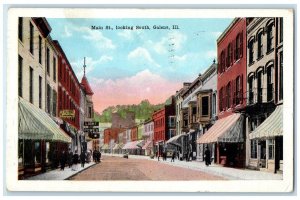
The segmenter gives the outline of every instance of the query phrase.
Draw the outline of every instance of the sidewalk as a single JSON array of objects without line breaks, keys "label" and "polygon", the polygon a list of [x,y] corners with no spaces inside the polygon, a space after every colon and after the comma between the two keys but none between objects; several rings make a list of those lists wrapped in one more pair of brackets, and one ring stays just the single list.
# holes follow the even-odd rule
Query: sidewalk
[{"label": "sidewalk", "polygon": [[73,171],[71,167],[70,169],[68,166],[63,171],[59,169],[49,171],[35,176],[30,177],[24,180],[65,180],[75,175],[76,174],[80,173],[82,171],[87,169],[92,166],[96,164],[97,163],[91,162],[89,163],[85,163],[85,167],[83,169],[79,163],[77,166],[77,171]]},{"label": "sidewalk", "polygon": [[[177,159],[175,159],[175,162],[171,162],[171,158],[167,158],[167,161],[163,161],[161,157],[159,162],[157,158],[152,159],[148,156],[134,155],[129,155],[129,159],[146,159],[165,164],[197,170],[215,175],[225,177],[226,179],[233,180],[283,180],[283,174],[276,174],[269,172],[259,171],[247,169],[241,169],[225,167],[221,166],[222,165],[213,164],[207,167],[204,162],[198,161],[190,161],[188,162],[184,161],[180,161]],[[121,157],[124,155],[120,154],[102,154],[105,156],[117,156]]]}]

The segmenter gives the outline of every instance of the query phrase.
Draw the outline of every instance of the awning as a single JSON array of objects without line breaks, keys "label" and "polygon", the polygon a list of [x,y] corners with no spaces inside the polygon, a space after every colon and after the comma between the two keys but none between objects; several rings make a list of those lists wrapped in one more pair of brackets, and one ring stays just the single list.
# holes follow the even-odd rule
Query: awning
[{"label": "awning", "polygon": [[109,149],[109,145],[108,144],[104,144],[101,148],[105,150],[105,149]]},{"label": "awning", "polygon": [[169,139],[166,143],[167,144],[172,144],[176,145],[181,146],[181,145],[178,141],[181,137],[187,135],[185,134],[180,134],[178,135],[177,135]]},{"label": "awning", "polygon": [[280,105],[276,107],[276,108],[270,116],[264,120],[264,122],[257,127],[253,132],[249,134],[250,139],[263,138],[269,138],[277,136],[282,136],[283,134],[283,107],[284,106]]},{"label": "awning", "polygon": [[219,120],[217,120],[215,124],[203,135],[197,140],[197,143],[202,143],[206,144],[208,143],[223,142],[232,143],[243,142],[244,140],[242,132],[243,130],[243,117],[240,113],[236,113],[229,116]]},{"label": "awning", "polygon": [[147,141],[142,148],[143,149],[152,148],[153,144],[152,146],[152,141]]},{"label": "awning", "polygon": [[131,142],[126,143],[122,149],[136,149],[139,147],[135,145],[140,141],[133,141]]},{"label": "awning", "polygon": [[136,145],[137,147],[142,148],[143,147],[145,143],[144,140],[139,140]]},{"label": "awning", "polygon": [[19,122],[18,127],[19,139],[47,140],[60,141],[62,142],[71,143],[71,138],[56,124],[46,112],[36,107],[32,104],[23,99],[24,98],[19,97],[18,110],[19,115],[18,116],[18,120]]},{"label": "awning", "polygon": [[119,145],[117,144],[115,144],[113,148],[115,150],[119,149]]}]

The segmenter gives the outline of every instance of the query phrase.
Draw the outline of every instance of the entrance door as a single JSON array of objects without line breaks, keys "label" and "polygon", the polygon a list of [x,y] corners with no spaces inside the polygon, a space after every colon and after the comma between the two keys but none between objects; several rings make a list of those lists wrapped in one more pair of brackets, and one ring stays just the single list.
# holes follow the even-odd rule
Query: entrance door
[{"label": "entrance door", "polygon": [[264,140],[265,141],[260,141],[260,147],[259,145],[260,151],[260,168],[266,168],[266,141]]},{"label": "entrance door", "polygon": [[282,171],[283,153],[283,137],[276,137],[275,140],[275,173],[279,172],[277,171]]}]

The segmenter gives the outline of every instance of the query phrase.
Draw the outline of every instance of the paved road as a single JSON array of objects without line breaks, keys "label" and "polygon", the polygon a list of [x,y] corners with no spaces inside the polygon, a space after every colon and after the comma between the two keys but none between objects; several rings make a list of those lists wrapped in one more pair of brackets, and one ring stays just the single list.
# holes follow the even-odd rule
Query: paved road
[{"label": "paved road", "polygon": [[156,181],[167,180],[224,180],[224,177],[217,176],[207,173],[202,172],[198,170],[189,169],[170,165],[167,164],[162,161],[160,162],[156,162],[152,160],[140,159],[126,159],[121,157],[117,157],[103,156],[102,162],[93,166],[86,170],[70,178],[70,180],[152,180]]}]

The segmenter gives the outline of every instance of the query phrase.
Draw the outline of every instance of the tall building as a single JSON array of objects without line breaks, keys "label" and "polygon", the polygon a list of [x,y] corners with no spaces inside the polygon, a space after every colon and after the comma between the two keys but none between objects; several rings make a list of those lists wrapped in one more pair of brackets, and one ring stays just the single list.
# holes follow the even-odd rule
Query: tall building
[{"label": "tall building", "polygon": [[283,65],[282,61],[283,27],[283,18],[247,18],[247,73],[247,106],[245,110],[247,114],[246,123],[246,145],[247,149],[246,158],[246,163],[247,167],[275,172],[283,170],[283,150],[282,121],[282,106],[283,98],[282,81]]},{"label": "tall building", "polygon": [[205,144],[215,144],[216,149],[215,156],[216,162],[225,166],[240,167],[244,167],[245,163],[245,136],[244,115],[237,112],[246,106],[246,56],[247,58],[246,49],[246,18],[235,18],[217,40],[218,62],[218,76],[217,80],[218,100],[218,119],[214,125],[201,137],[199,138],[198,143]]},{"label": "tall building", "polygon": [[46,19],[47,18],[40,18],[18,17],[18,73],[19,117],[18,131],[19,143],[18,150],[19,178],[45,171],[49,168],[57,166],[54,157],[59,155],[62,150],[66,150],[68,145],[72,140],[60,129],[56,123],[60,121],[57,115],[57,89],[58,83],[57,76],[58,56],[59,54],[54,47],[53,42],[50,36],[51,28]]},{"label": "tall building", "polygon": [[72,143],[69,148],[73,151],[79,151],[80,146],[79,142],[80,140],[78,132],[80,131],[80,106],[81,93],[80,84],[60,44],[57,40],[53,40],[54,44],[56,48],[59,53],[58,60],[58,111],[59,115],[63,120],[61,127],[67,132],[72,139]]}]

